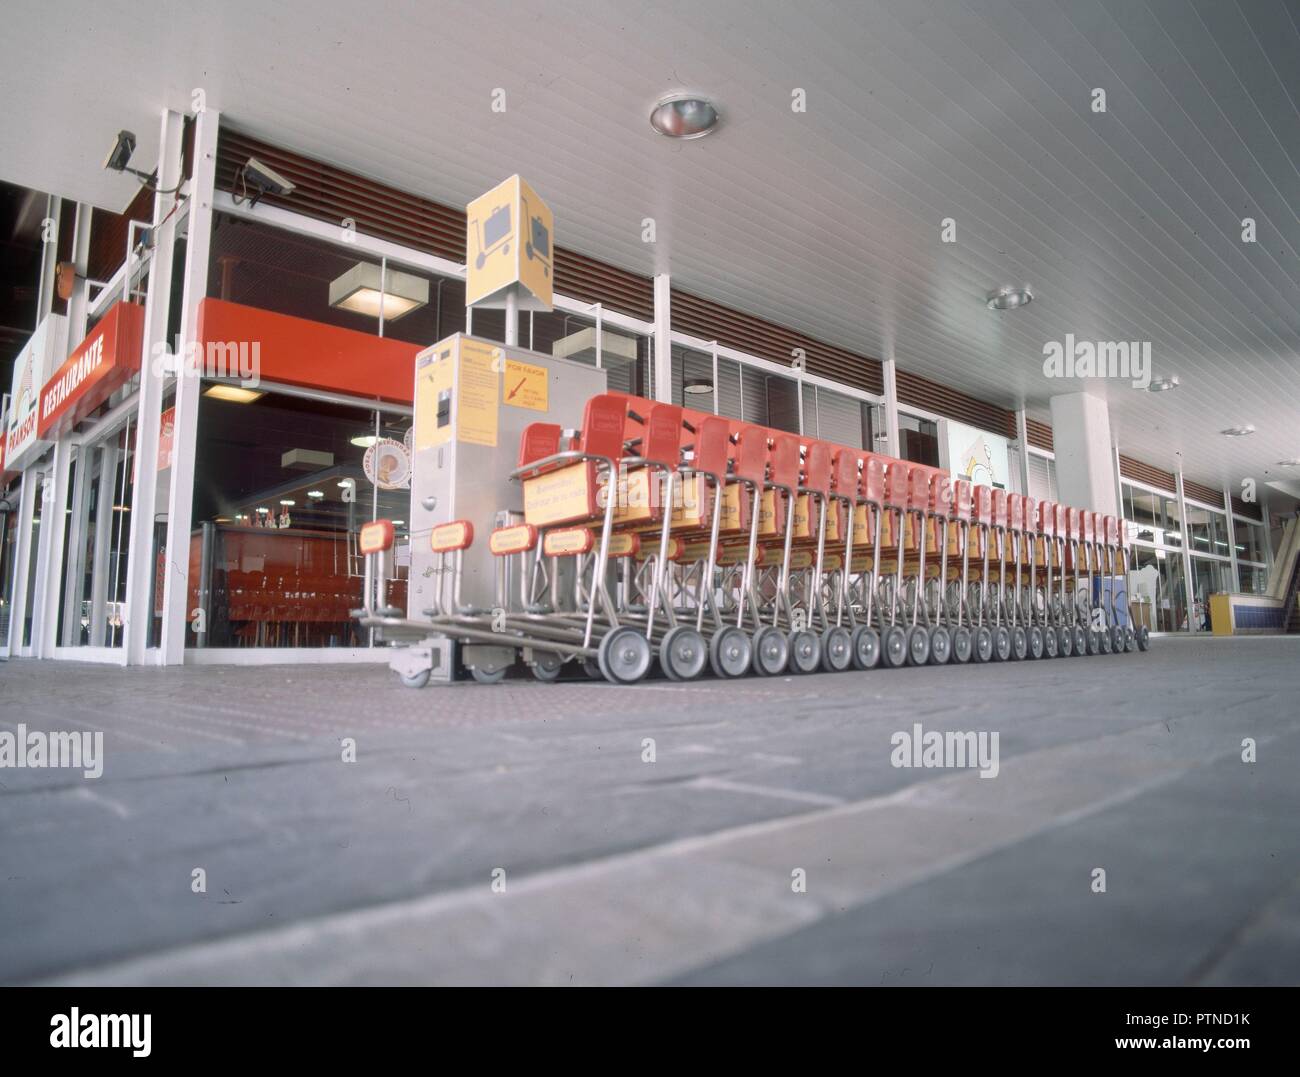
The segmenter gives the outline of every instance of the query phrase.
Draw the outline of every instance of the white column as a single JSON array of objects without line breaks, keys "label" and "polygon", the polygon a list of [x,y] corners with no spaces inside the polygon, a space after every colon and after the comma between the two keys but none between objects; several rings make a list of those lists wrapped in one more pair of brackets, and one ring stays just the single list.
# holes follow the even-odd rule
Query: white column
[{"label": "white column", "polygon": [[670,278],[669,274],[664,273],[654,276],[654,351],[653,374],[654,400],[672,403],[671,317]]},{"label": "white column", "polygon": [[19,497],[18,530],[15,548],[15,559],[12,596],[10,611],[9,654],[18,655],[24,645],[22,636],[27,607],[27,595],[33,531],[33,518],[40,507],[37,503],[37,472],[30,468],[22,473]]},{"label": "white column", "polygon": [[1060,501],[1064,504],[1109,515],[1121,515],[1116,497],[1112,444],[1107,406],[1104,400],[1086,393],[1072,393],[1052,397],[1051,406],[1056,473]]},{"label": "white column", "polygon": [[[175,218],[167,219],[176,201],[174,194],[156,193],[154,202],[153,223],[153,254],[149,265],[139,386],[139,407],[134,450],[135,481],[132,495],[124,631],[124,657],[127,665],[143,664],[149,640],[153,608],[153,581],[155,558],[153,537],[157,498],[157,462],[161,407],[165,375],[159,364],[155,362],[156,346],[165,347],[170,306]],[[160,192],[175,189],[180,182],[183,121],[180,113],[162,110],[157,185]]]},{"label": "white column", "polygon": [[38,552],[38,580],[33,609],[37,615],[33,628],[33,656],[43,658],[52,657],[56,646],[61,582],[64,559],[72,442],[65,434],[55,442],[52,474],[46,484],[46,497],[42,506],[41,548]]},{"label": "white column", "polygon": [[197,431],[201,384],[199,376],[202,359],[187,346],[196,338],[199,304],[206,294],[211,238],[217,138],[221,115],[211,108],[200,113],[196,118],[187,247],[183,283],[180,334],[182,354],[188,361],[176,380],[171,482],[167,507],[166,569],[161,644],[163,664],[183,664],[188,624],[189,569]]},{"label": "white column", "polygon": [[1226,481],[1222,488],[1225,510],[1227,529],[1227,537],[1231,561],[1232,584],[1230,590],[1236,593],[1240,586],[1240,579],[1238,565],[1237,545],[1235,539],[1235,523],[1232,502],[1231,486]]},{"label": "white column", "polygon": [[1194,604],[1195,592],[1192,574],[1192,560],[1190,550],[1190,529],[1185,498],[1183,473],[1180,459],[1176,473],[1176,493],[1181,529],[1181,551],[1184,570],[1185,600],[1189,631],[1197,633],[1198,627],[1194,614]]},{"label": "white column", "polygon": [[1029,464],[1029,443],[1027,427],[1027,413],[1023,407],[1016,410],[1015,415],[1017,440],[1019,447],[1018,460],[1020,479],[1020,488],[1022,495],[1028,496],[1030,471]]},{"label": "white column", "polygon": [[[67,535],[64,541],[65,559],[67,563],[66,584],[61,602],[64,629],[59,643],[64,646],[79,643],[79,624],[85,561],[86,530],[90,496],[95,477],[89,473],[93,451],[87,451],[84,447],[78,450],[71,513],[66,515]],[[84,341],[87,319],[88,297],[87,271],[92,207],[84,203],[77,203],[75,212],[72,248],[72,261],[76,274],[76,280],[67,306],[68,350],[69,356]]]},{"label": "white column", "polygon": [[38,327],[45,316],[51,312],[55,291],[55,273],[58,257],[60,222],[62,207],[62,198],[47,195],[46,219],[53,223],[48,227],[42,222],[42,235],[43,241],[35,323]]},{"label": "white column", "polygon": [[89,284],[87,280],[90,233],[92,223],[93,207],[85,203],[77,203],[75,217],[72,261],[75,268],[76,279],[67,310],[69,355],[81,343],[85,336],[89,298]]},{"label": "white column", "polygon": [[114,434],[103,443],[99,472],[96,477],[99,487],[91,569],[92,586],[89,642],[91,646],[104,646],[107,638],[107,600],[109,581],[109,561],[115,521],[114,504],[118,463],[120,454],[117,447],[118,435]]},{"label": "white column", "polygon": [[895,360],[891,358],[883,361],[882,366],[885,407],[885,416],[887,440],[886,445],[886,454],[896,458],[901,458]]}]

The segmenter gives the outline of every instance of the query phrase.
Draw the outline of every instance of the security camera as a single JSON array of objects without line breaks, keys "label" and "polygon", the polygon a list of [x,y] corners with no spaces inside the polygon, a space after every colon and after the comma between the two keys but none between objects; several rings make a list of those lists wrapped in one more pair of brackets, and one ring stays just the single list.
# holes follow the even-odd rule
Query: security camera
[{"label": "security camera", "polygon": [[255,191],[251,202],[254,206],[261,196],[268,193],[279,196],[289,196],[296,187],[293,183],[270,168],[250,157],[241,170],[243,185],[248,189]]},{"label": "security camera", "polygon": [[126,170],[137,143],[136,137],[131,131],[122,130],[117,135],[114,143],[103,163],[104,169],[121,172]]}]

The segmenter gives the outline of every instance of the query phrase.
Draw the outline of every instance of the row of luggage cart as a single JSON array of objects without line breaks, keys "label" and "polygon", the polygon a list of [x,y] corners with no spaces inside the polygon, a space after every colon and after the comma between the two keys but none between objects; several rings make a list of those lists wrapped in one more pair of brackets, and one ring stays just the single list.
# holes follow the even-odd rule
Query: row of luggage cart
[{"label": "row of luggage cart", "polygon": [[[637,683],[656,667],[670,680],[687,681],[709,674],[724,678],[1113,654],[1148,649],[1147,629],[1134,629],[1114,595],[1122,593],[1128,560],[1124,523],[1116,518],[950,478],[941,470],[813,438],[612,392],[588,400],[580,430],[534,422],[522,433],[514,478],[522,487],[523,510],[482,535],[470,519],[442,523],[427,536],[435,556],[434,604],[412,619],[382,606],[373,564],[395,541],[391,521],[374,521],[361,530],[368,575],[359,622],[397,640],[435,633],[464,644],[507,646],[538,680],[553,681],[569,668],[619,684]],[[496,601],[491,609],[469,607],[460,601],[465,554],[477,542],[487,542],[496,566]],[[499,682],[508,670],[500,664],[470,670],[479,682]]]}]

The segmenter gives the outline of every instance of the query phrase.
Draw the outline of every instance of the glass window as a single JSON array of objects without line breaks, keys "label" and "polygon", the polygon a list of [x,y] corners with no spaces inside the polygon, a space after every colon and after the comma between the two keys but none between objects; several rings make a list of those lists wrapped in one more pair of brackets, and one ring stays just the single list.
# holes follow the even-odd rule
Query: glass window
[{"label": "glass window", "polygon": [[939,466],[938,428],[936,423],[901,411],[898,417],[900,445],[900,457],[908,461],[938,468]]},{"label": "glass window", "polygon": [[[600,366],[607,371],[607,385],[610,390],[643,396],[650,356],[649,338],[615,329],[602,322],[598,338],[595,318],[557,311],[522,313],[519,340],[520,346],[559,358],[565,358],[591,366]],[[480,321],[476,312],[474,323],[475,335],[479,335]],[[491,339],[502,339],[498,333]],[[496,324],[504,324],[497,317]]]},{"label": "glass window", "polygon": [[1240,593],[1249,594],[1265,594],[1267,589],[1267,570],[1261,566],[1238,563],[1238,589]]},{"label": "glass window", "polygon": [[712,353],[674,345],[672,349],[672,401],[676,404],[702,411],[714,411],[713,361]]},{"label": "glass window", "polygon": [[[821,439],[859,449],[871,446],[871,404],[820,386],[805,386],[805,402],[811,397],[813,404],[813,435]],[[805,433],[810,429],[806,422]]]},{"label": "glass window", "polygon": [[1160,497],[1164,531],[1163,536],[1157,531],[1157,542],[1162,540],[1167,546],[1181,548],[1184,542],[1182,522],[1176,497]]},{"label": "glass window", "polygon": [[0,516],[0,648],[8,645],[18,542],[18,531],[20,512],[21,489],[20,482],[15,480],[3,494],[5,510]]},{"label": "glass window", "polygon": [[1161,499],[1155,494],[1124,483],[1123,487],[1125,503],[1124,508],[1126,519],[1136,527],[1134,537],[1142,541],[1152,542],[1156,541],[1157,530],[1163,530],[1163,519],[1161,513]]},{"label": "glass window", "polygon": [[[50,507],[47,501],[53,490],[53,475],[49,471],[33,471],[29,473],[35,484],[35,491],[28,563],[24,621],[22,626],[21,645],[25,647],[32,645],[32,637],[36,591],[37,563],[43,517],[48,513]],[[50,459],[47,453],[46,466]]]},{"label": "glass window", "polygon": [[1169,623],[1163,566],[1164,552],[1138,546],[1132,550],[1132,566],[1128,574],[1128,595],[1129,605],[1137,624],[1153,631],[1169,631]]},{"label": "glass window", "polygon": [[[377,335],[380,258],[361,254],[342,242],[335,244],[229,215],[215,215],[207,296]],[[422,345],[431,344],[465,328],[464,283],[458,279],[424,274],[390,262],[386,267],[390,277],[384,292],[384,336]],[[501,340],[504,323],[501,311],[476,313],[476,332]],[[362,270],[374,275],[371,282],[353,279],[351,289],[344,281]]]},{"label": "glass window", "polygon": [[1202,552],[1225,557],[1229,555],[1226,533],[1226,517],[1222,514],[1196,506],[1188,505],[1188,533],[1190,546],[1194,552]]},{"label": "glass window", "polygon": [[1236,552],[1239,560],[1253,562],[1261,564],[1266,562],[1267,555],[1264,543],[1263,524],[1245,521],[1239,518],[1234,518],[1234,533],[1236,544]]},{"label": "glass window", "polygon": [[387,603],[405,609],[405,568],[400,565],[409,495],[407,488],[384,489],[367,480],[363,465],[367,449],[386,438],[402,443],[410,427],[409,417],[270,392],[247,404],[201,396],[198,422],[194,510],[190,552],[189,609],[204,609],[205,633],[187,632],[187,645],[213,647],[287,647],[366,646],[368,639],[349,613],[360,604],[363,564],[355,544],[361,524],[378,516],[393,519],[399,535],[399,555],[387,586]]},{"label": "glass window", "polygon": [[1059,500],[1054,459],[1029,453],[1029,495],[1037,501],[1055,501]]}]

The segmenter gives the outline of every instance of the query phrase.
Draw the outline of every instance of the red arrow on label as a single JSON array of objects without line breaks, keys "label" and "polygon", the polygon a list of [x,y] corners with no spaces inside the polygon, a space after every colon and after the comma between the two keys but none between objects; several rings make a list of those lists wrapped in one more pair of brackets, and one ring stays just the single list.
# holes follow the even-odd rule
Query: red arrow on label
[{"label": "red arrow on label", "polygon": [[527,377],[525,376],[515,388],[508,394],[507,399],[508,401],[512,399],[527,382]]}]

